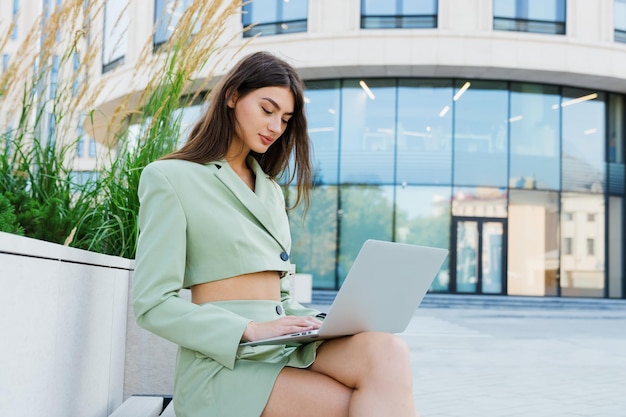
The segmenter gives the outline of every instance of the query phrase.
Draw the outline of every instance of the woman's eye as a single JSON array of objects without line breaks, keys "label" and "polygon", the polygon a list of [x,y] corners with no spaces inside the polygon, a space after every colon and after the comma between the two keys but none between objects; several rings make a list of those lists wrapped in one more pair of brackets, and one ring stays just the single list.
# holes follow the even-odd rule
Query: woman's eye
[{"label": "woman's eye", "polygon": [[271,111],[270,111],[263,107],[261,107],[264,113],[269,115],[270,113],[271,115]]},{"label": "woman's eye", "polygon": [[286,124],[290,121],[288,120],[282,119],[282,121],[285,125]]}]

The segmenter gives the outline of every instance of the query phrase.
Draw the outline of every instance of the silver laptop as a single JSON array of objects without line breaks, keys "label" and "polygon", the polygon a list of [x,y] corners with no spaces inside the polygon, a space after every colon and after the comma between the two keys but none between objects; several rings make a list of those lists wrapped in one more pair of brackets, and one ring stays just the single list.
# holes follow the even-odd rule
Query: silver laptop
[{"label": "silver laptop", "polygon": [[316,340],[333,338],[371,331],[398,333],[405,330],[448,254],[447,249],[429,247],[375,240],[367,240],[363,245],[328,311],[327,315],[319,329],[250,342],[243,342],[241,346],[302,343]]}]

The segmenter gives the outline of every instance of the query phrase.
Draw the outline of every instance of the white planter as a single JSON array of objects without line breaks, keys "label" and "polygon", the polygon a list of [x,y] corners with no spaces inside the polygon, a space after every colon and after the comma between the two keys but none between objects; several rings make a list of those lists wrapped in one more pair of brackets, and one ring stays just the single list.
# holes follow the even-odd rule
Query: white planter
[{"label": "white planter", "polygon": [[290,284],[291,295],[297,302],[306,304],[312,302],[312,274],[297,273],[289,276]]},{"label": "white planter", "polygon": [[2,415],[14,417],[31,416],[66,417],[70,416],[93,417],[106,417],[123,402],[124,370],[128,289],[133,266],[132,260],[98,254],[0,232],[0,327],[3,333],[0,348],[0,407]]}]

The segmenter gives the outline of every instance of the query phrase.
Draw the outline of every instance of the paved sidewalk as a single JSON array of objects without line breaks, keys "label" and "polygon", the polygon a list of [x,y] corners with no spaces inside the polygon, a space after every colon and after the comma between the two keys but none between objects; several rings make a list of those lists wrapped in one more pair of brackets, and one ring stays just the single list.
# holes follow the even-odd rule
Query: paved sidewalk
[{"label": "paved sidewalk", "polygon": [[601,417],[626,417],[626,301],[617,303],[610,300],[582,301],[582,307],[576,301],[563,304],[546,300],[543,309],[534,298],[525,302],[493,300],[481,305],[463,306],[463,299],[452,298],[451,308],[446,307],[448,299],[428,297],[402,336],[411,347],[415,402],[422,417],[511,417],[515,416],[550,417],[570,416]]}]

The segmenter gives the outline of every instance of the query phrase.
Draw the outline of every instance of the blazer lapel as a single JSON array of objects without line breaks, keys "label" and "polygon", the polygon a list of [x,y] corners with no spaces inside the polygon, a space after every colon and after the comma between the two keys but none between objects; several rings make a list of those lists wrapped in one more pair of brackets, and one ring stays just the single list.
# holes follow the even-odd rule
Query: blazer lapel
[{"label": "blazer lapel", "polygon": [[276,185],[264,172],[254,157],[248,157],[248,164],[255,174],[255,191],[253,192],[236,173],[224,159],[217,164],[222,166],[215,173],[216,177],[228,188],[249,212],[273,237],[285,251],[289,252],[289,229],[288,222],[283,221],[286,217],[284,213],[284,200],[277,201]]}]

